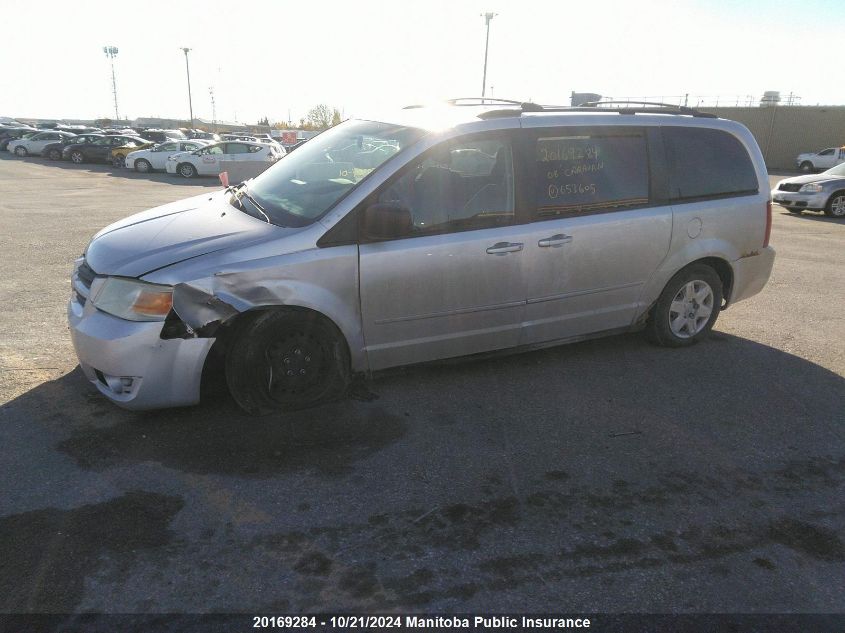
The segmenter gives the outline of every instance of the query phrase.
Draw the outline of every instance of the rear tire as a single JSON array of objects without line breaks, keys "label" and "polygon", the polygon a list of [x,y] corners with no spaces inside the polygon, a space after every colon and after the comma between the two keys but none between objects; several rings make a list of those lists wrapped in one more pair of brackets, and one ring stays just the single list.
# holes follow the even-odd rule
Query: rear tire
[{"label": "rear tire", "polygon": [[845,217],[845,191],[838,191],[831,196],[824,210],[825,215],[829,217],[840,218]]},{"label": "rear tire", "polygon": [[721,279],[713,269],[704,264],[694,264],[683,269],[670,279],[650,313],[646,333],[650,341],[655,344],[668,347],[683,347],[696,344],[708,335],[717,319],[723,299],[723,289]]},{"label": "rear tire", "polygon": [[112,163],[113,167],[117,169],[123,169],[125,166],[125,157],[121,156],[117,156],[113,158]]},{"label": "rear tire", "polygon": [[142,159],[137,159],[135,163],[134,167],[137,172],[142,173],[147,173],[152,171],[152,167],[148,160]]},{"label": "rear tire", "polygon": [[197,171],[195,167],[189,163],[181,163],[177,168],[177,173],[185,178],[192,178],[197,175]]},{"label": "rear tire", "polygon": [[801,163],[800,168],[801,171],[807,173],[814,171],[814,166],[811,162],[807,161],[805,161]]},{"label": "rear tire", "polygon": [[72,152],[70,156],[72,162],[76,164],[80,164],[84,162],[85,158],[83,153],[77,150]]},{"label": "rear tire", "polygon": [[61,160],[61,152],[58,150],[54,149],[49,151],[48,157],[52,160],[56,161]]},{"label": "rear tire", "polygon": [[260,314],[240,327],[226,355],[226,377],[230,392],[238,405],[248,413],[258,415],[282,411],[294,411],[337,399],[345,394],[350,380],[350,360],[345,340],[334,325],[316,313],[300,310],[272,310]]}]

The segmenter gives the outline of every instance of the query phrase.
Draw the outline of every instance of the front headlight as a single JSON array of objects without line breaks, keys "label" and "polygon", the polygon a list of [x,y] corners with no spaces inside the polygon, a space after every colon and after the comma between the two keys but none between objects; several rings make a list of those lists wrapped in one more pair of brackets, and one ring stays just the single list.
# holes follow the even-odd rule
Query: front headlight
[{"label": "front headlight", "polygon": [[805,193],[817,193],[823,191],[823,185],[816,183],[809,183],[801,187],[799,191]]},{"label": "front headlight", "polygon": [[134,321],[163,321],[172,307],[172,286],[153,284],[136,280],[113,277],[106,279],[97,293],[92,299],[93,305],[103,311],[123,319]]}]

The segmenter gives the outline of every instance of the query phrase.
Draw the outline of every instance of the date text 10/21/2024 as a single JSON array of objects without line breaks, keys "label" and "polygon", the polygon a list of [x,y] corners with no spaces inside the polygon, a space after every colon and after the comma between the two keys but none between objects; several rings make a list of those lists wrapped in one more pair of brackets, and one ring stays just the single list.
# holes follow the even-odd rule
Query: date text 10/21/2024
[{"label": "date text 10/21/2024", "polygon": [[328,626],[339,629],[397,628],[470,630],[477,629],[489,630],[502,629],[578,629],[591,627],[590,618],[518,616],[474,616],[470,617],[456,616],[398,616],[348,615],[316,618],[316,616],[253,616],[253,628],[259,629],[268,628],[300,628],[304,629]]}]

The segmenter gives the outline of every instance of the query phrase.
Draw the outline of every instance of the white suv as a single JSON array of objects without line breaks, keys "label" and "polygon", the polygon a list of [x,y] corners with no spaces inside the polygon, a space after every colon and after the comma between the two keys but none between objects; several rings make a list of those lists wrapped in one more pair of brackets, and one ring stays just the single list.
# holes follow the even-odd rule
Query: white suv
[{"label": "white suv", "polygon": [[218,175],[222,170],[221,163],[233,161],[261,161],[274,163],[285,155],[285,150],[274,146],[257,142],[235,141],[230,141],[213,144],[192,152],[182,152],[171,156],[167,159],[166,166],[167,172],[189,178],[199,175]]},{"label": "white suv", "polygon": [[46,145],[53,143],[60,142],[67,138],[75,137],[76,135],[72,133],[57,131],[46,131],[29,135],[27,137],[11,141],[8,145],[8,151],[13,153],[17,156],[24,157],[30,155],[40,156],[41,152]]}]

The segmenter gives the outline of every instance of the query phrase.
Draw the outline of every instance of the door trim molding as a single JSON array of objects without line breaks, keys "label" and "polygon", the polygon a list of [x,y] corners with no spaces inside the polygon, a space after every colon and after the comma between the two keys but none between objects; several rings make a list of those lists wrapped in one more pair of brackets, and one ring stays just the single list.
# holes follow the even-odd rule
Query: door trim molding
[{"label": "door trim molding", "polygon": [[496,304],[458,309],[439,312],[377,320],[373,323],[380,325],[398,322],[404,322],[432,318],[442,317],[480,312],[515,307],[520,307],[526,305],[526,300],[519,300]]},{"label": "door trim molding", "polygon": [[527,300],[527,304],[533,304],[564,299],[586,295],[637,287],[642,286],[644,282],[634,282],[626,284],[578,291],[565,293],[530,299]]}]

